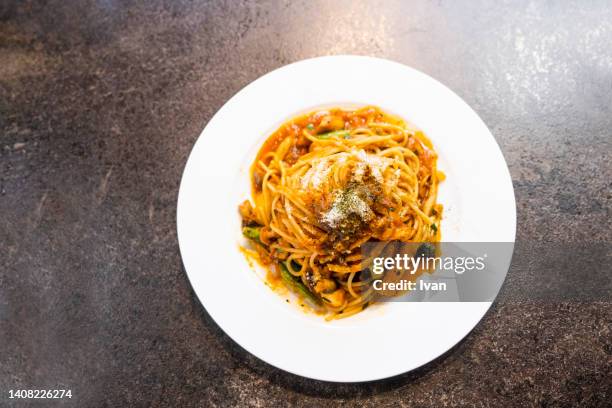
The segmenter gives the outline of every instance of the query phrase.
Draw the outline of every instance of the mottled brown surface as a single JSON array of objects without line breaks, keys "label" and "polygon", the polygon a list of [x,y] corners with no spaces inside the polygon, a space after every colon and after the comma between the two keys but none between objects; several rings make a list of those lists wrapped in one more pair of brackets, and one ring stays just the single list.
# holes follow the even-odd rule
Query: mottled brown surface
[{"label": "mottled brown surface", "polygon": [[[35,406],[117,407],[122,406],[355,406],[606,406],[612,398],[612,308],[610,297],[612,82],[612,8],[609,2],[349,2],[339,1],[265,2],[115,1],[0,1],[0,406],[28,406],[28,402],[7,400],[9,388],[71,388],[73,400],[31,403]],[[395,59],[428,73],[456,91],[481,115],[499,142],[511,171],[517,200],[519,252],[499,300],[468,338],[440,359],[416,371],[389,380],[365,384],[331,384],[308,380],[279,371],[244,352],[211,321],[191,290],[182,266],[175,233],[175,207],[180,178],[188,153],[204,125],[229,97],[258,76],[287,63],[314,56],[343,53],[365,54]],[[601,261],[585,269],[566,243],[583,242]],[[547,257],[545,243],[554,243],[563,257]],[[589,283],[583,290],[563,283],[571,277],[576,284]]]}]

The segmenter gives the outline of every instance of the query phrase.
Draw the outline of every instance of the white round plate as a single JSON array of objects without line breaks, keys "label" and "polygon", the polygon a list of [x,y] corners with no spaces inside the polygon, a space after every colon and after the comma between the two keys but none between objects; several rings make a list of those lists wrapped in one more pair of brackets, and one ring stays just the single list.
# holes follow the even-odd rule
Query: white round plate
[{"label": "white round plate", "polygon": [[212,118],[196,142],[185,168],[178,197],[177,218],[178,238],[184,266],[196,294],[212,318],[234,341],[259,358],[283,370],[312,379],[340,382],[355,382],[376,380],[407,372],[431,361],[451,348],[470,332],[490,307],[491,302],[433,303],[387,303],[376,305],[348,318],[330,322],[317,315],[306,313],[264,284],[260,272],[251,268],[238,247],[242,242],[237,205],[250,196],[248,170],[256,152],[267,136],[285,121],[298,114],[329,106],[376,105],[415,124],[430,137],[439,156],[439,166],[448,177],[440,186],[439,201],[446,207],[441,227],[443,241],[478,242],[514,242],[516,217],[513,187],[507,166],[498,146],[484,123],[464,101],[446,87],[423,73],[392,61],[360,56],[335,56],[310,59],[285,66],[261,77],[236,94]]}]

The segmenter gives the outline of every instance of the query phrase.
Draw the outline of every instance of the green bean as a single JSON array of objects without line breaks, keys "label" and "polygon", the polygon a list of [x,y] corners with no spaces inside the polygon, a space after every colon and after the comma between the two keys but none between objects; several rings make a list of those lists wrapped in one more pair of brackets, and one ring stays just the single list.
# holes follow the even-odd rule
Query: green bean
[{"label": "green bean", "polygon": [[303,295],[308,299],[318,305],[320,304],[320,300],[301,282],[289,272],[285,263],[281,262],[279,264],[281,277],[284,283],[291,289]]},{"label": "green bean", "polygon": [[261,228],[257,227],[244,227],[242,230],[243,235],[247,238],[255,241],[260,242],[260,232]]},{"label": "green bean", "polygon": [[317,138],[324,140],[330,139],[332,137],[336,137],[334,136],[346,138],[350,135],[350,131],[346,130],[336,130],[338,131],[334,131],[316,135]]}]

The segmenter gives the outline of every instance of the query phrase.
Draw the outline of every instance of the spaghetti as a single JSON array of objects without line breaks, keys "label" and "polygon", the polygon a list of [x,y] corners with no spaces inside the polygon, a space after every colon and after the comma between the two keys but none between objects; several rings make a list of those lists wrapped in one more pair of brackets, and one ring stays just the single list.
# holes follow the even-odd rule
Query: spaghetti
[{"label": "spaghetti", "polygon": [[360,246],[371,241],[438,242],[441,234],[440,223],[443,207],[436,202],[439,182],[445,178],[436,168],[437,156],[429,139],[418,129],[376,107],[369,106],[354,110],[327,109],[300,116],[285,123],[264,142],[251,168],[252,200],[243,202],[239,208],[243,223],[243,233],[251,242],[262,264],[268,266],[270,280],[279,282],[328,313],[329,319],[349,316],[363,310],[374,300],[369,273],[362,268],[363,254]]}]

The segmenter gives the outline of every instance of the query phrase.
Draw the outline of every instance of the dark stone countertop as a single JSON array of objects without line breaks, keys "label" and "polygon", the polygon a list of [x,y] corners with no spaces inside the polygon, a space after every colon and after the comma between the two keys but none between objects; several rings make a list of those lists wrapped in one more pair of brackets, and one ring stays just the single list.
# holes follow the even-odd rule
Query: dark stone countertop
[{"label": "dark stone countertop", "polygon": [[[609,2],[362,1],[243,2],[85,0],[0,1],[0,406],[28,406],[29,402],[8,399],[8,389],[64,388],[73,390],[72,400],[33,402],[32,406],[125,407],[258,406],[606,406],[612,398],[612,355],[610,272],[612,149],[612,8]],[[332,384],[303,379],[275,369],[243,351],[214,324],[192,292],[181,263],[175,230],[176,200],[181,174],[192,145],[207,122],[229,97],[257,77],[284,64],[313,56],[349,53],[384,57],[410,65],[440,80],[464,98],[491,128],[506,158],[514,182],[518,214],[517,238],[520,247],[499,299],[474,331],[447,354],[419,370],[388,380],[363,384]],[[568,244],[581,243],[600,260],[585,268]],[[559,257],[546,256],[548,245],[557,245]],[[580,291],[563,283],[571,281],[588,283]]]}]

